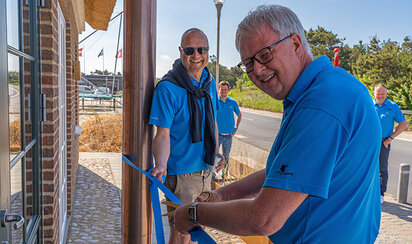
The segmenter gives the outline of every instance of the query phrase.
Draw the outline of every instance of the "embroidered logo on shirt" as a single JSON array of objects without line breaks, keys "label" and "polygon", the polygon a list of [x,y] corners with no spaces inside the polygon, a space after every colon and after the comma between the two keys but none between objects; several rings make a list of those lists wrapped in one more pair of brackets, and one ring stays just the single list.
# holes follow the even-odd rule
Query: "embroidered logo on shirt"
[{"label": "embroidered logo on shirt", "polygon": [[288,165],[282,164],[280,168],[280,170],[276,171],[277,174],[282,175],[293,175],[293,171],[292,173],[289,169],[288,171]]}]

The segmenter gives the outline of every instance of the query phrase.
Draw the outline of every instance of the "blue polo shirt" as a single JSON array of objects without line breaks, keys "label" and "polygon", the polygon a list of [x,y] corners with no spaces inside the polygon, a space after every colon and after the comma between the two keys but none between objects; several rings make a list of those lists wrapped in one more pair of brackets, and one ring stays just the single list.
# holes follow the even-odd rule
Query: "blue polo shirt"
[{"label": "blue polo shirt", "polygon": [[218,130],[219,134],[233,134],[235,130],[235,122],[233,113],[236,113],[236,115],[239,115],[240,111],[237,102],[229,97],[227,97],[226,101],[221,100],[220,96],[218,99],[219,101],[219,108],[217,112],[217,118]]},{"label": "blue polo shirt", "polygon": [[382,131],[382,137],[385,138],[390,137],[393,132],[394,124],[395,120],[398,124],[399,123],[403,121],[406,120],[399,107],[396,103],[388,99],[386,99],[384,103],[380,106],[376,101],[376,99],[374,99],[374,103],[376,111],[380,120]]},{"label": "blue polo shirt", "polygon": [[[204,162],[204,126],[205,122],[204,109],[204,98],[198,100],[202,114],[202,142],[192,143],[192,139],[190,131],[190,115],[187,94],[187,90],[168,81],[162,81],[157,86],[154,93],[150,115],[149,124],[158,126],[170,129],[170,153],[167,164],[168,175],[186,174],[198,171],[209,169],[209,165]],[[214,111],[214,116],[216,117],[218,98],[215,79],[213,78],[211,82],[210,93]],[[200,83],[196,82],[195,78],[191,77],[192,81],[195,86],[201,86],[208,76],[207,70],[203,70]]]},{"label": "blue polo shirt", "polygon": [[378,162],[381,136],[380,124],[367,88],[358,80],[343,69],[333,66],[326,56],[321,56],[310,64],[298,78],[284,102],[284,115],[279,132],[268,157],[264,187],[272,187],[309,194],[308,196],[289,218],[281,229],[269,237],[275,243],[373,243],[378,235],[380,222],[380,195],[379,166]]}]

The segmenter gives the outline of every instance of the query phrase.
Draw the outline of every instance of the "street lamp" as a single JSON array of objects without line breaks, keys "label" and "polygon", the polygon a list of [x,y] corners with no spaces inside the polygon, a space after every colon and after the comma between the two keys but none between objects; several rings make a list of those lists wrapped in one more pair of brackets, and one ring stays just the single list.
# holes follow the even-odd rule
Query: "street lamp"
[{"label": "street lamp", "polygon": [[219,51],[220,33],[220,23],[221,9],[223,6],[225,0],[214,0],[215,5],[217,10],[217,48],[216,67],[216,83],[218,86],[219,82]]}]

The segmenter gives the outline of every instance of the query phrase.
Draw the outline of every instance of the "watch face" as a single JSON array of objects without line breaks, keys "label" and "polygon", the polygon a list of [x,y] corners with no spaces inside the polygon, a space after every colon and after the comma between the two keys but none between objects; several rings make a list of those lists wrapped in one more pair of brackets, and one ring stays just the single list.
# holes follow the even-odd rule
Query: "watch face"
[{"label": "watch face", "polygon": [[189,207],[188,212],[188,219],[192,221],[195,220],[196,220],[195,211],[195,207]]}]

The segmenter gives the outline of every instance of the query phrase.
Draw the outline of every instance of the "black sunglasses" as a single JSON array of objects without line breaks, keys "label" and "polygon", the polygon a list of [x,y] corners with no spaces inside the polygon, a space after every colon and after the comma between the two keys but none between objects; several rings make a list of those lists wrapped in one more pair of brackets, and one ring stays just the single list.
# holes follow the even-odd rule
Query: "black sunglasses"
[{"label": "black sunglasses", "polygon": [[198,53],[202,55],[207,53],[209,49],[209,47],[196,47],[198,48],[190,47],[185,47],[187,48],[180,47],[183,51],[185,55],[192,55],[195,51],[196,49]]}]

